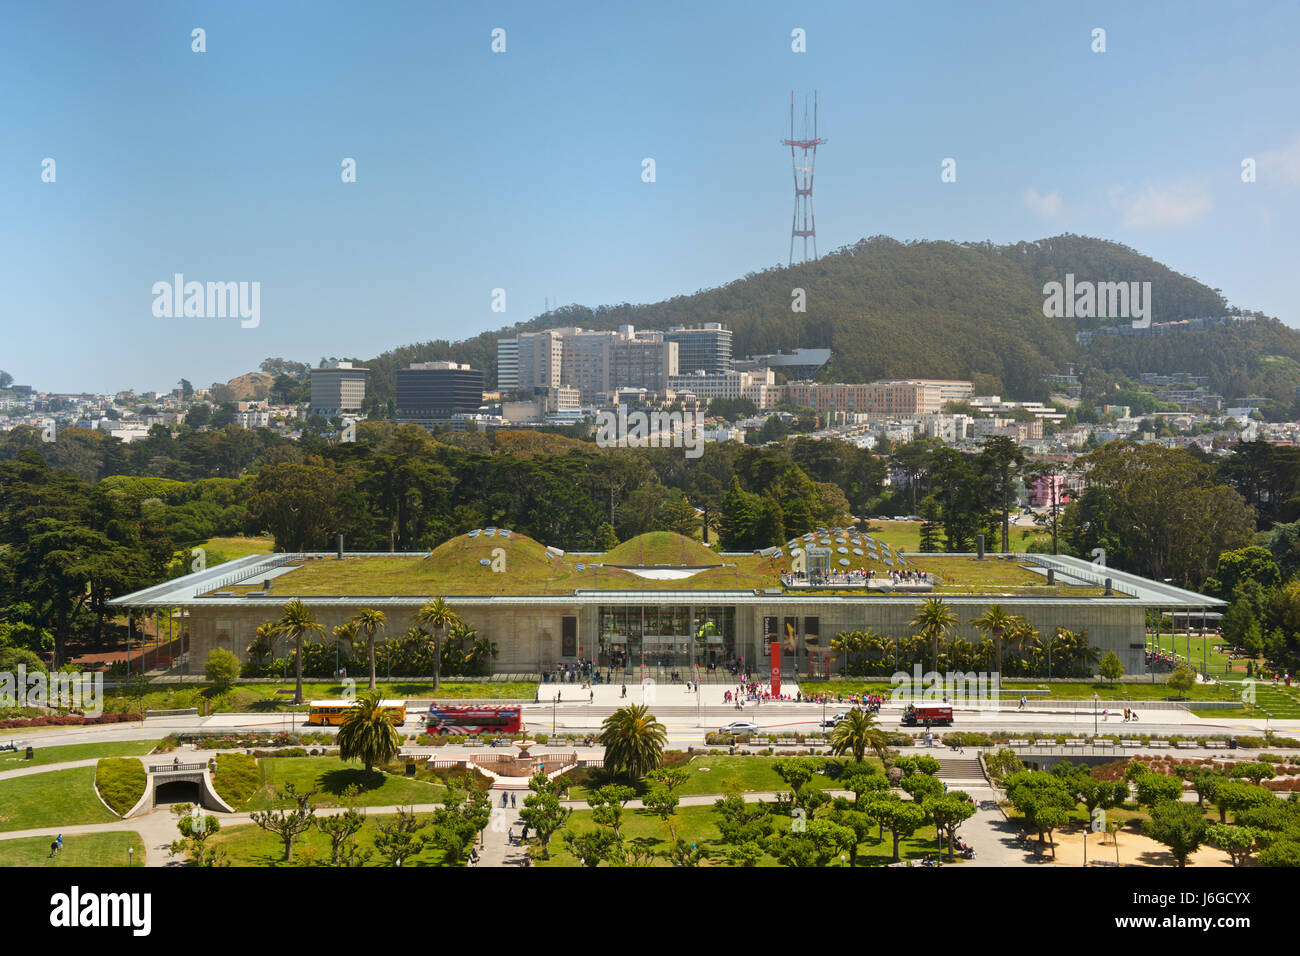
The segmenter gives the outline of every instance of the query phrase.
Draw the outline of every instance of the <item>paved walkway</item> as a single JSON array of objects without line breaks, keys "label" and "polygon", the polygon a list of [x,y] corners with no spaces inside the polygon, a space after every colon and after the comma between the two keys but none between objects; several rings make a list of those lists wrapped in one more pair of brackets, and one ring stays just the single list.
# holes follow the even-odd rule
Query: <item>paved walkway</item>
[{"label": "paved walkway", "polygon": [[0,781],[43,773],[89,766],[95,766],[100,758],[88,758],[80,760],[49,764],[34,765],[0,772]]}]

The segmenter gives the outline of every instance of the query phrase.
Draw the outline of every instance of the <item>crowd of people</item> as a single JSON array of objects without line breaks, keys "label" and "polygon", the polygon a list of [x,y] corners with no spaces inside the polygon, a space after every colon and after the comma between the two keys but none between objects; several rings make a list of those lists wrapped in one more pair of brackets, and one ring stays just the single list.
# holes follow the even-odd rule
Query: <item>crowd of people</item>
[{"label": "crowd of people", "polygon": [[541,676],[544,683],[581,683],[585,685],[589,679],[594,678],[599,683],[599,676],[590,660],[581,660],[576,663],[566,663],[556,664],[552,672],[543,672]]},{"label": "crowd of people", "polygon": [[739,683],[735,689],[724,692],[724,702],[733,704],[740,710],[746,702],[759,703],[777,701],[785,701],[799,703],[807,703],[849,705],[877,714],[885,701],[884,696],[864,693],[858,694],[831,694],[805,695],[800,691],[796,691],[793,695],[784,693],[774,694],[769,683],[753,681]]},{"label": "crowd of people", "polygon": [[[875,569],[862,570],[849,569],[841,571],[785,572],[781,574],[782,583],[787,587],[871,587],[877,584]],[[889,570],[888,577],[891,586],[905,586],[930,585],[934,583],[928,572],[917,570]]]}]

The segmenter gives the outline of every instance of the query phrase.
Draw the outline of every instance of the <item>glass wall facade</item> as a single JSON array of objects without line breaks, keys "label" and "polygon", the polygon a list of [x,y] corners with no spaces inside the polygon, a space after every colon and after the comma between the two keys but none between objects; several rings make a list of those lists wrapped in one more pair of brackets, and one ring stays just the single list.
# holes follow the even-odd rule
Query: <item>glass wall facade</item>
[{"label": "glass wall facade", "polygon": [[693,667],[705,670],[728,666],[736,657],[736,610],[734,606],[656,606],[600,606],[597,616],[596,666],[616,677],[671,679],[675,673],[681,680],[692,679]]}]

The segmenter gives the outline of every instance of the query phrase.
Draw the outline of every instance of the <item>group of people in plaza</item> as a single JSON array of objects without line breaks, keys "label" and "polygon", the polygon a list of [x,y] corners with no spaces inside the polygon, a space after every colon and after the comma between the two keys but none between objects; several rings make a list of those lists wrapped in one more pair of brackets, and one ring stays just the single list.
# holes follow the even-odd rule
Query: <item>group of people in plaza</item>
[{"label": "group of people in plaza", "polygon": [[588,660],[581,660],[576,663],[564,663],[556,664],[552,672],[542,672],[542,681],[553,683],[585,683],[594,677],[598,679],[592,662]]},{"label": "group of people in plaza", "polygon": [[735,704],[737,709],[742,709],[744,702],[754,702],[785,701],[799,703],[834,704],[845,704],[874,713],[878,713],[885,700],[884,696],[864,693],[856,694],[833,694],[805,695],[800,690],[792,694],[772,694],[771,684],[756,682],[741,682],[735,689],[724,692],[724,702]]}]

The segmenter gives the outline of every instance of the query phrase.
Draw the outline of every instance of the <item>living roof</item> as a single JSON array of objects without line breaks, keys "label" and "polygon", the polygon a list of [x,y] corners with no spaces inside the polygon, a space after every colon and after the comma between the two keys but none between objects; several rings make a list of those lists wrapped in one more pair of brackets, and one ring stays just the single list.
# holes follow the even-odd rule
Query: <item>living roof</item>
[{"label": "living roof", "polygon": [[[566,553],[509,530],[480,529],[451,539],[429,553],[346,553],[341,559],[330,553],[252,555],[114,599],[111,605],[129,608],[264,603],[278,605],[296,597],[322,605],[352,605],[360,601],[381,605],[417,605],[432,597],[510,604],[582,600],[666,603],[694,600],[746,603],[796,599],[877,603],[918,602],[930,592],[954,603],[1027,600],[1071,604],[1098,601],[1171,609],[1215,607],[1225,602],[1072,557],[1035,554],[986,555],[900,554],[855,529],[822,530],[760,553],[718,553],[685,536],[660,531],[636,537],[603,554]],[[934,586],[931,591],[836,587],[811,589],[787,587],[780,576],[791,570],[795,549],[829,548],[834,571],[874,571],[877,583],[888,583],[890,570],[926,572]],[[667,568],[691,572],[683,577],[648,576],[629,569],[653,569],[652,576]],[[1105,596],[1105,581],[1113,583],[1113,595]],[[1055,570],[1056,580],[1048,584],[1048,569]]]},{"label": "living roof", "polygon": [[[195,593],[208,596],[324,597],[345,596],[571,596],[578,592],[689,592],[722,591],[812,595],[889,594],[888,590],[833,586],[814,589],[785,586],[781,575],[792,570],[795,548],[828,548],[831,566],[837,572],[874,572],[877,585],[888,585],[890,570],[926,572],[936,594],[1057,597],[1102,595],[1101,582],[1063,575],[1054,585],[1025,555],[976,557],[967,555],[903,555],[853,531],[825,531],[761,553],[720,554],[684,536],[666,532],[643,534],[601,554],[564,553],[520,534],[493,529],[454,537],[427,554],[349,554],[340,559],[331,555],[280,555],[274,569],[245,568],[236,575]],[[665,568],[689,572],[689,576],[658,577]],[[897,594],[916,601],[918,591]],[[651,569],[649,576],[632,569]]]}]

